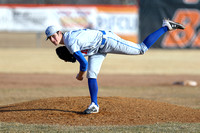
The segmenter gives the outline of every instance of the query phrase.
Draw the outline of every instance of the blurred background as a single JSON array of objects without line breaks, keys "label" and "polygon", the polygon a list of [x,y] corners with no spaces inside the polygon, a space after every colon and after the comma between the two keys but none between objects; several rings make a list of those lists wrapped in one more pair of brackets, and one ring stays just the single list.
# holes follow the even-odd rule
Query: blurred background
[{"label": "blurred background", "polygon": [[64,31],[73,30],[83,28],[98,29],[111,30],[119,34],[126,39],[127,37],[131,40],[137,40],[138,28],[138,0],[112,0],[108,1],[104,0],[80,0],[76,1],[70,0],[67,1],[63,0],[38,0],[34,1],[14,0],[2,0],[0,3],[0,9],[1,13],[0,18],[0,47],[47,47],[51,45],[41,45],[47,43],[43,40],[45,40],[44,32],[47,26],[51,25],[55,25],[60,27]]},{"label": "blurred background", "polygon": [[[161,27],[163,18],[168,18],[183,24],[187,28],[184,30],[179,30],[173,31],[164,35],[152,46],[151,50],[157,49],[160,50],[169,50],[166,52],[158,52],[151,55],[151,57],[145,56],[135,58],[114,57],[106,62],[102,70],[106,73],[115,73],[117,69],[121,73],[134,73],[147,74],[154,73],[159,74],[174,73],[199,74],[198,64],[198,50],[200,47],[200,0],[116,0],[76,0],[37,0],[33,1],[17,0],[0,0],[0,55],[1,59],[0,64],[1,67],[0,72],[22,72],[35,73],[39,72],[50,73],[58,72],[63,73],[73,73],[77,72],[78,67],[74,70],[74,65],[61,63],[57,58],[54,51],[55,47],[48,41],[45,40],[45,29],[50,25],[57,25],[63,32],[67,31],[86,28],[112,31],[121,37],[139,44],[151,33]],[[122,60],[125,64],[115,64],[116,69],[114,71],[106,68],[113,68],[112,64],[120,62]],[[174,69],[183,65],[187,66],[187,70],[181,67],[180,69]],[[187,50],[187,52],[182,53],[179,51],[171,51],[173,50]],[[133,66],[130,60],[138,63]],[[130,66],[130,69],[127,69],[127,62]],[[151,63],[148,61],[152,61],[152,57],[155,62]],[[169,62],[176,64],[170,66]],[[155,69],[155,64],[160,67]],[[152,53],[147,52],[147,55]],[[121,70],[128,70],[125,72]],[[58,68],[64,68],[61,70]],[[171,71],[166,71],[167,69]]]},{"label": "blurred background", "polygon": [[159,39],[153,47],[156,48],[200,48],[199,31],[199,25],[200,13],[199,15],[200,4],[199,0],[148,0],[83,0],[85,1],[79,0],[75,1],[71,0],[37,0],[33,1],[15,0],[1,0],[0,3],[0,47],[44,47],[45,40],[44,31],[48,25],[57,25],[64,31],[66,31],[83,28],[97,29],[110,30],[116,33],[123,38],[138,43],[142,41],[148,35],[160,27],[161,27],[163,18],[167,18],[184,24],[187,28],[183,31],[176,31],[169,35],[167,34]]}]

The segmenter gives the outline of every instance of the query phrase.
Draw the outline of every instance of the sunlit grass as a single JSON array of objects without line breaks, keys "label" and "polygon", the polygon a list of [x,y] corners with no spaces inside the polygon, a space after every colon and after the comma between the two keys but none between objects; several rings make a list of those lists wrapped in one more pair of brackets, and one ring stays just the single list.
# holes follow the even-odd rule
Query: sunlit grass
[{"label": "sunlit grass", "polygon": [[[102,66],[101,71],[102,74],[200,74],[200,68],[199,70],[200,63],[199,59],[200,55],[200,50],[163,50],[151,49],[143,55],[132,56],[130,55],[124,55],[108,54]],[[53,73],[72,74],[76,74],[79,69],[79,63],[67,63],[59,59],[58,58],[55,52],[55,48],[20,48],[16,49],[12,48],[0,48],[0,72],[13,73]]]}]

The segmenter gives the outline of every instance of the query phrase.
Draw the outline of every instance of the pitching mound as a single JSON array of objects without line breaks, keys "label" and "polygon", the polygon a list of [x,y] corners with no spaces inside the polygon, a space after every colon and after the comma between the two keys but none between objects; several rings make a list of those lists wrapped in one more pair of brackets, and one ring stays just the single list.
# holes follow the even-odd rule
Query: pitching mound
[{"label": "pitching mound", "polygon": [[51,98],[38,100],[10,105],[8,106],[0,106],[0,122],[15,122],[37,124],[50,124],[73,125],[109,125],[138,125],[151,124],[163,122],[174,122],[191,123],[200,122],[200,110],[179,106],[148,100],[131,98],[117,97],[99,97],[100,113],[87,115],[81,113],[86,109],[90,102],[90,97],[62,97],[60,98]]}]

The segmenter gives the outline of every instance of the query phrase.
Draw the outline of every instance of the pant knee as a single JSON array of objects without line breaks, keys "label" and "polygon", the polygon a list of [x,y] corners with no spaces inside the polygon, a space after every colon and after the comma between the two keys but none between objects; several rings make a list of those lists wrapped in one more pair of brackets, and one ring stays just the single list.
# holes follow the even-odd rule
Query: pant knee
[{"label": "pant knee", "polygon": [[98,73],[97,73],[93,71],[88,71],[87,74],[87,78],[90,78],[97,79]]}]

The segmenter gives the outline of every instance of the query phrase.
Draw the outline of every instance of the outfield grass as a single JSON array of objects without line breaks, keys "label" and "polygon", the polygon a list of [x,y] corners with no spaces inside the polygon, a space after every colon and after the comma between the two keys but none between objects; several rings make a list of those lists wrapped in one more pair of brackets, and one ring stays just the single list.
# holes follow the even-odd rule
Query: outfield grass
[{"label": "outfield grass", "polygon": [[5,132],[14,133],[18,132],[22,133],[23,132],[39,133],[46,132],[50,133],[75,132],[100,133],[113,133],[122,132],[145,133],[143,132],[152,133],[158,133],[162,132],[167,133],[199,133],[200,131],[200,123],[196,123],[194,124],[190,123],[186,124],[178,123],[160,123],[152,125],[148,125],[128,126],[71,126],[51,125],[42,125],[30,124],[10,123],[0,123],[0,132]]},{"label": "outfield grass", "polygon": [[[152,87],[100,87],[99,90],[98,96],[101,97],[119,96],[124,97],[130,97],[146,99],[154,100],[184,106],[195,108],[200,108],[200,101],[199,96],[200,92],[200,88],[199,86],[195,87],[181,86],[170,86],[172,87],[164,86],[154,86]],[[0,104],[1,106],[14,103],[17,103],[29,101],[45,98],[52,97],[63,97],[84,96],[89,96],[88,88],[86,87],[78,87],[74,88],[72,87],[58,88],[60,87],[54,88],[49,88],[51,87],[47,88],[34,88],[30,89],[26,88],[10,88],[0,89]]]},{"label": "outfield grass", "polygon": [[[143,55],[133,56],[108,54],[102,66],[101,70],[101,74],[196,74],[194,75],[200,74],[200,68],[199,70],[200,63],[199,59],[200,55],[200,50],[159,50],[151,49]],[[11,48],[7,49],[2,47],[0,50],[0,72],[9,73],[53,73],[72,74],[76,74],[79,69],[79,63],[67,63],[58,59],[58,58],[55,52],[55,48],[38,49],[34,48],[21,48],[17,49]]]}]

